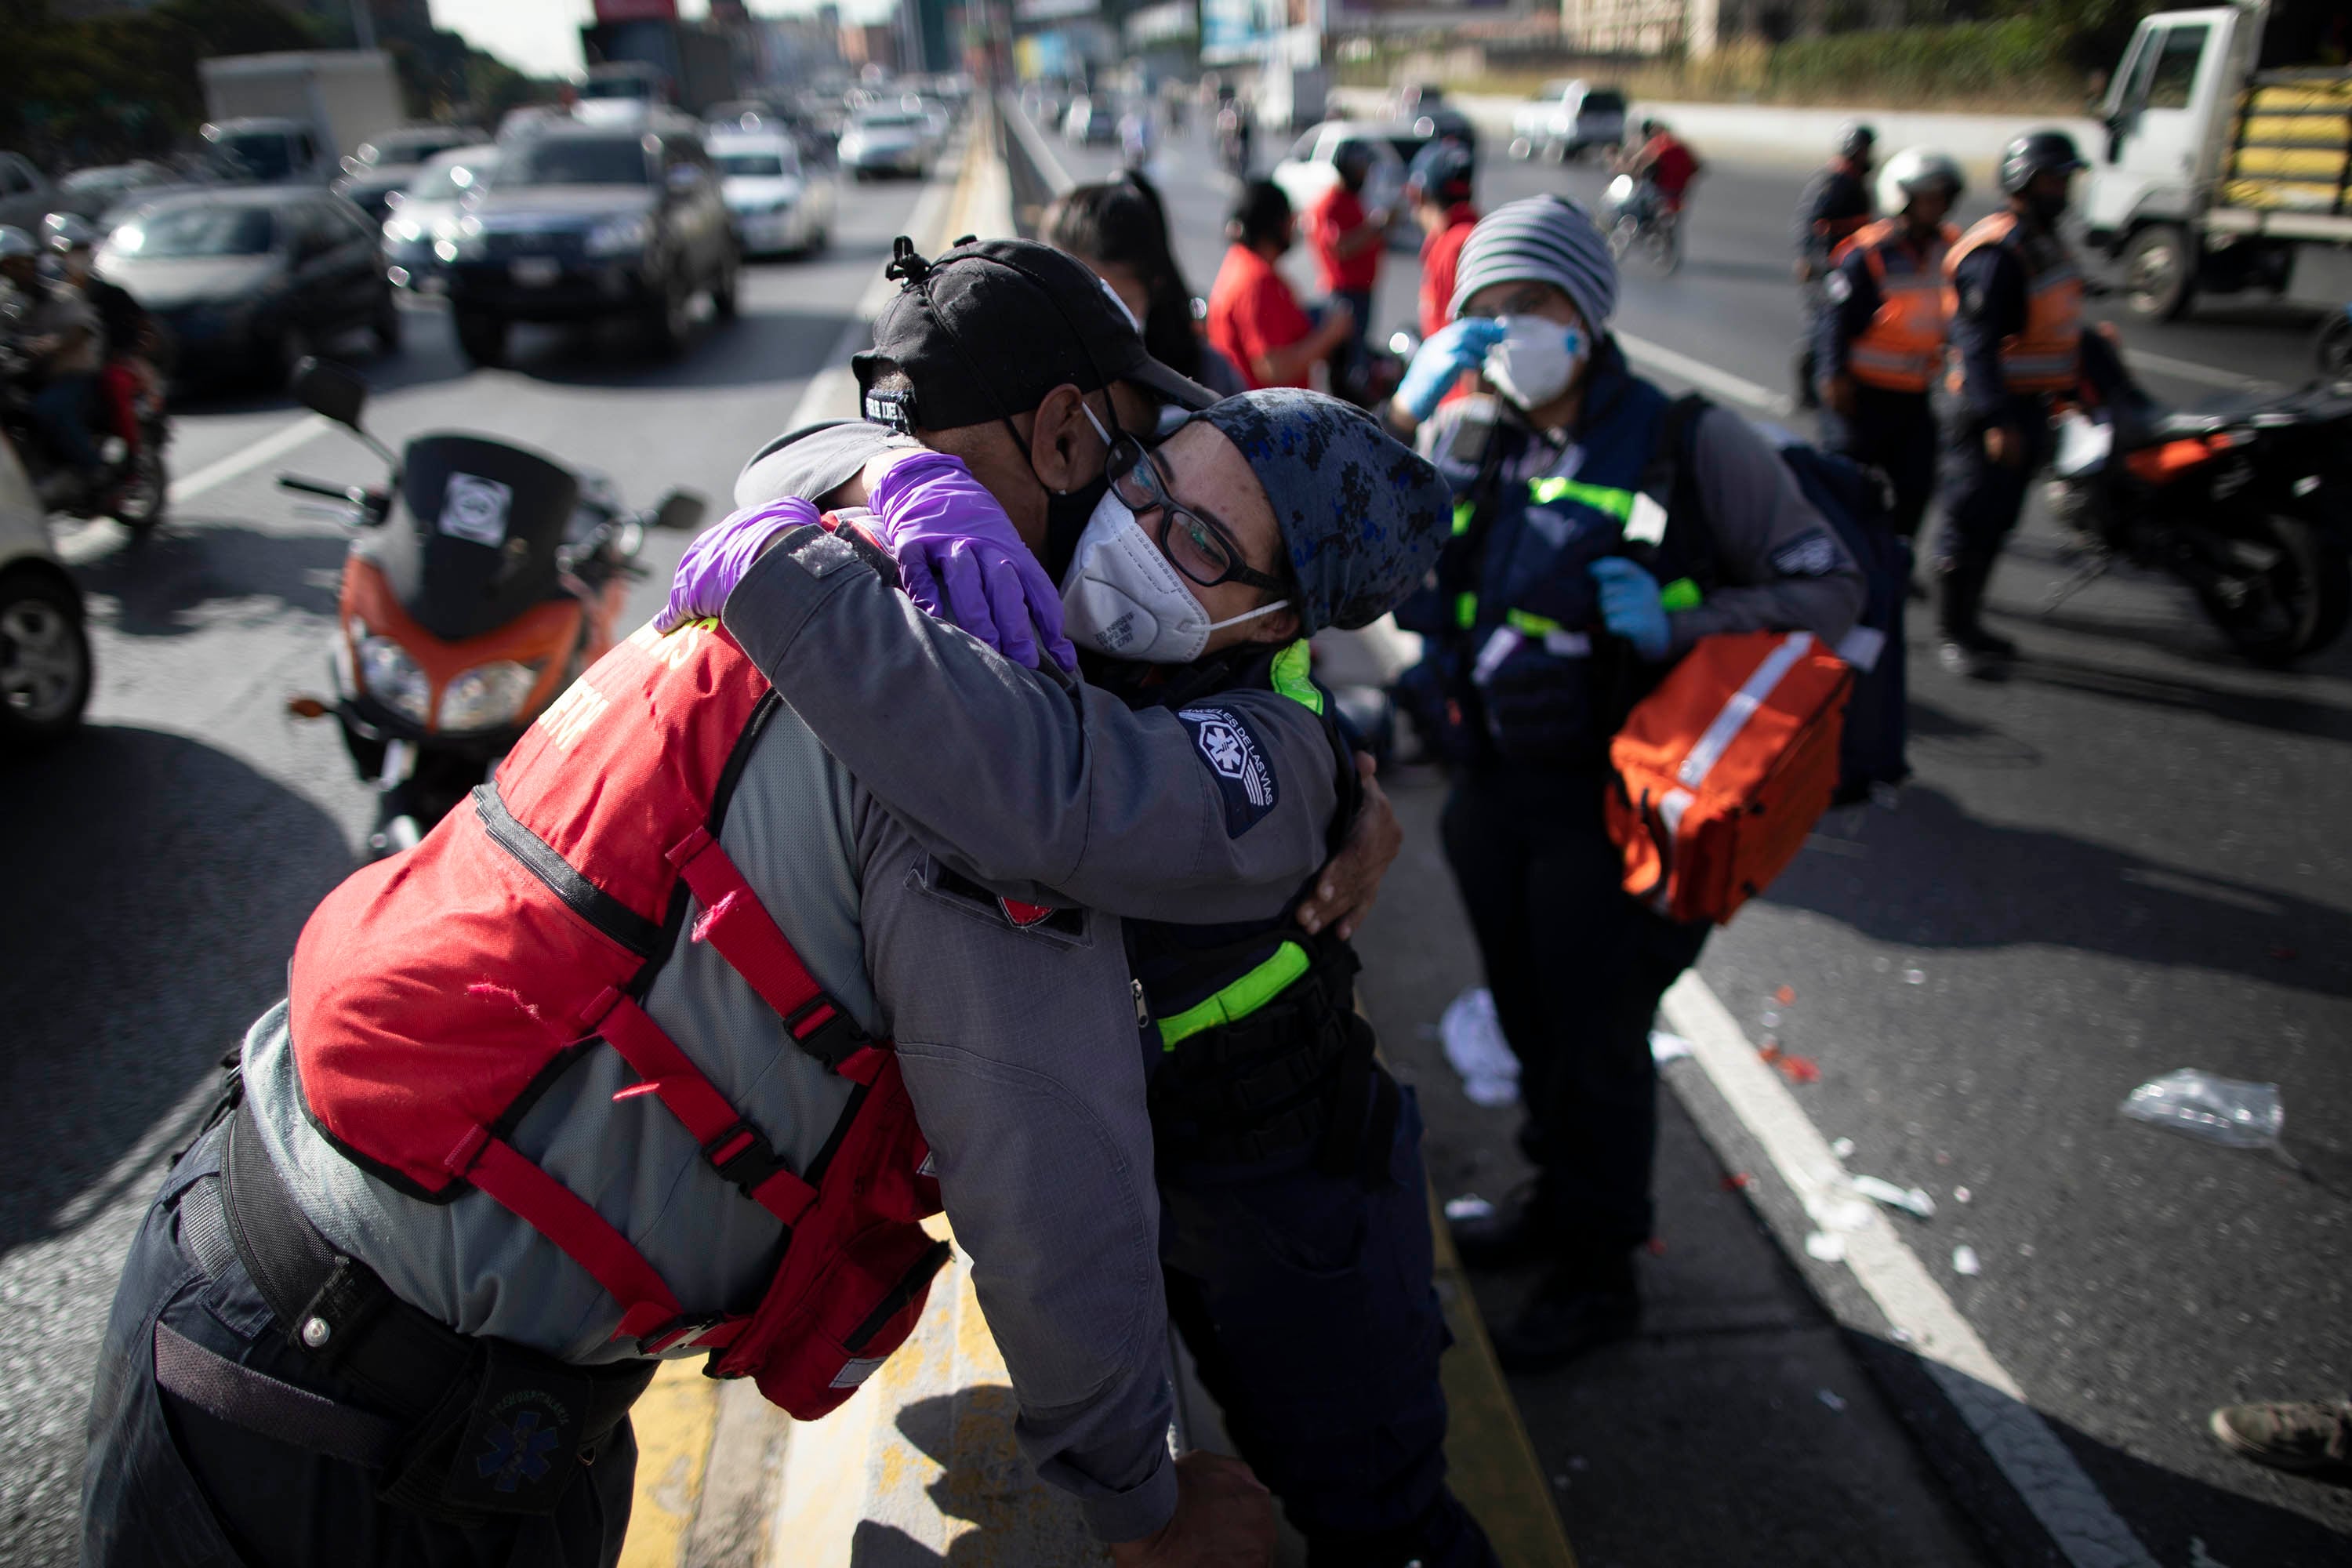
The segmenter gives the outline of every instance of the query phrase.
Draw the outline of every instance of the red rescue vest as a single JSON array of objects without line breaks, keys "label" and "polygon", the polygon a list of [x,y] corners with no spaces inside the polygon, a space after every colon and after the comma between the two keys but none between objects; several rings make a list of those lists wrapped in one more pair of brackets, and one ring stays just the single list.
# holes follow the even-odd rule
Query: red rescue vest
[{"label": "red rescue vest", "polygon": [[1944,225],[1926,247],[1915,249],[1908,241],[1906,226],[1898,219],[1882,219],[1859,230],[1837,247],[1835,260],[1860,249],[1881,300],[1866,329],[1849,344],[1849,372],[1857,382],[1886,390],[1925,394],[1944,354],[1947,325],[1942,266],[1945,253],[1958,237],[1958,230]]},{"label": "red rescue vest", "polygon": [[[754,1376],[766,1397],[803,1420],[836,1407],[908,1333],[948,1249],[919,1228],[940,1202],[896,1059],[824,994],[718,840],[730,792],[778,698],[723,630],[691,626],[664,638],[645,628],[604,657],[534,722],[488,784],[409,851],[355,874],[329,895],[304,927],[290,969],[290,1036],[310,1118],[349,1158],[412,1195],[442,1202],[477,1187],[547,1237],[592,1275],[624,1309],[618,1332],[649,1354],[683,1347],[712,1350],[712,1376]],[[788,1227],[777,1269],[751,1312],[694,1316],[618,1228],[506,1141],[536,1090],[599,1043],[618,1052],[698,1142],[711,1165]],[[812,1168],[794,1173],[639,1003],[679,938],[709,943],[783,1020],[793,1039],[857,1087]],[[682,932],[689,893],[704,912]]]}]

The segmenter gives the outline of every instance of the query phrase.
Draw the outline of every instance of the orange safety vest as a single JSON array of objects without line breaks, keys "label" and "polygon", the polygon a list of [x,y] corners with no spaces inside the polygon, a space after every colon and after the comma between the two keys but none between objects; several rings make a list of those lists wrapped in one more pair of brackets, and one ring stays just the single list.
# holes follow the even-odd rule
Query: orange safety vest
[{"label": "orange safety vest", "polygon": [[[2027,270],[2028,316],[2023,330],[2002,339],[2000,353],[2007,390],[2022,394],[2070,390],[2078,382],[2083,291],[2083,279],[2073,257],[2053,240],[2037,271],[2033,248],[2017,242],[2017,215],[2002,211],[1980,220],[1948,254],[1944,263],[1944,307],[1948,318],[1959,313],[1955,273],[1962,259],[1982,245],[2011,247]],[[1948,383],[1955,392],[1961,389],[1963,368],[1955,360]]]},{"label": "orange safety vest", "polygon": [[1837,247],[1834,262],[1860,249],[1881,300],[1868,327],[1849,344],[1849,371],[1856,381],[1883,390],[1925,394],[1944,354],[1948,320],[1943,273],[1945,253],[1960,238],[1957,228],[1943,225],[1922,250],[1909,244],[1907,227],[1898,219],[1888,217],[1864,227]]}]

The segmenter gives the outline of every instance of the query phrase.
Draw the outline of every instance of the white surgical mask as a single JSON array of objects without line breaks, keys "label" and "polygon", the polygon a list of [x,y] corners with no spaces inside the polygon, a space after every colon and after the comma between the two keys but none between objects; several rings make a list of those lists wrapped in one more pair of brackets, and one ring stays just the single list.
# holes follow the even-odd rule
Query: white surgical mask
[{"label": "white surgical mask", "polygon": [[1281,600],[1214,623],[1184,578],[1167,559],[1125,502],[1112,490],[1102,497],[1079,539],[1063,588],[1066,632],[1076,641],[1117,659],[1181,665],[1200,658],[1213,631],[1269,615],[1288,603]]},{"label": "white surgical mask", "polygon": [[1589,351],[1582,331],[1535,314],[1499,317],[1506,335],[1487,352],[1483,373],[1509,401],[1523,410],[1532,410],[1553,401],[1568,389]]}]

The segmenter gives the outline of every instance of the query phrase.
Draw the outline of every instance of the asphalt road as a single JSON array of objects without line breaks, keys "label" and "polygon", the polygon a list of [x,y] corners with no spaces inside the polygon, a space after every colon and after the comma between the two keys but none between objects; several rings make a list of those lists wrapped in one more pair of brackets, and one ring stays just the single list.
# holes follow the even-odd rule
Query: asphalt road
[{"label": "asphalt road", "polygon": [[[1699,970],[1748,1035],[1816,1059],[1822,1078],[1793,1092],[1823,1139],[1853,1141],[1846,1167],[1934,1194],[1933,1220],[1896,1215],[1910,1248],[2158,1563],[2262,1566],[2343,1563],[2352,1552],[2352,1495],[2231,1459],[2203,1430],[2210,1408],[2244,1398],[2342,1398],[2352,1385],[2347,1228],[2352,1216],[2352,643],[2282,673],[2235,659],[2180,587],[2123,571],[2044,616],[2042,595],[2068,573],[2037,500],[1991,588],[1991,616],[2025,651],[2011,679],[1992,686],[1953,679],[1934,667],[1924,606],[1911,620],[1913,782],[1895,808],[1840,814],[1771,890],[1709,943]],[[1700,147],[1715,166],[1695,195],[1678,276],[1628,275],[1616,329],[1781,397],[1799,320],[1787,237],[1801,175],[1738,164],[1737,149]],[[2309,366],[2310,322],[2270,306],[2208,307],[2174,327],[2126,326],[2126,342],[2152,390],[2186,405],[2255,383],[2296,384]],[[1862,1345],[1991,1554],[2008,1562],[2062,1562],[1901,1348]],[[2208,1146],[2116,1115],[2134,1085],[2182,1067],[2280,1085],[2294,1161]],[[1213,167],[1196,122],[1158,163],[1188,281],[1204,295],[1219,259],[1230,182]],[[1486,1184],[1510,1115],[1461,1108],[1432,1113],[1431,1164],[1441,1187]],[[1596,203],[1606,178],[1595,170],[1514,163],[1493,153],[1481,167],[1483,205],[1554,189]],[[1423,906],[1377,912],[1366,952],[1422,963]],[[1654,1483],[1655,1476],[1577,1494],[1570,1531],[1581,1542]],[[1413,319],[1414,257],[1389,253],[1373,324],[1381,334]],[[1852,1274],[1798,1255],[1794,1262],[1850,1326],[1873,1321]],[[1574,1371],[1515,1384],[1531,1425],[1580,1393]],[[1755,1195],[1787,1243],[1809,1222],[1763,1183]],[[1074,176],[1104,178],[1116,157],[1055,143]],[[1973,1277],[1954,1269],[1961,1245],[1981,1259]],[[1754,1148],[1716,1151],[1737,1172]],[[1310,295],[1303,253],[1288,264]]]},{"label": "asphalt road", "polygon": [[[0,1150],[0,1564],[70,1563],[89,1373],[123,1251],[168,1156],[186,1142],[215,1094],[217,1059],[279,994],[293,939],[316,900],[353,868],[371,813],[331,722],[300,723],[283,712],[288,695],[321,690],[345,535],[273,486],[281,467],[348,482],[379,478],[376,459],[339,430],[322,426],[287,451],[189,500],[158,538],[134,546],[109,521],[60,540],[90,603],[98,682],[86,734],[32,764],[0,767],[1,1015],[18,1020],[0,1069],[9,1133]],[[915,205],[920,186],[845,184],[833,245],[817,259],[756,263],[746,270],[740,321],[705,328],[676,362],[651,361],[626,336],[525,331],[508,371],[468,371],[439,312],[410,310],[404,353],[355,360],[378,389],[369,423],[391,445],[436,427],[488,433],[609,471],[630,504],[647,504],[672,484],[701,489],[723,516],[737,468],[782,426],[835,345]],[[175,412],[174,472],[193,477],[309,416],[274,396],[197,401]],[[650,539],[632,616],[657,608],[685,541],[675,534]]]}]

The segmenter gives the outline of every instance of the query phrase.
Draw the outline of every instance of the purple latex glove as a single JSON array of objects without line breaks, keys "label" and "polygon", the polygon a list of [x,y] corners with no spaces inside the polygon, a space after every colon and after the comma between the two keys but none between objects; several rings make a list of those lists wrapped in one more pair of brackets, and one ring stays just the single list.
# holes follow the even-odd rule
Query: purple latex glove
[{"label": "purple latex glove", "polygon": [[656,631],[665,635],[688,622],[719,616],[733,589],[775,535],[788,529],[819,521],[817,507],[803,499],[790,498],[740,510],[695,537],[688,544],[676,574],[667,602],[654,622]]},{"label": "purple latex glove", "polygon": [[869,500],[909,596],[930,614],[949,620],[1023,666],[1037,668],[1040,642],[1064,670],[1076,669],[1075,648],[1063,634],[1063,604],[1054,582],[1015,531],[1003,508],[957,457],[923,450],[896,462],[871,489]]}]

